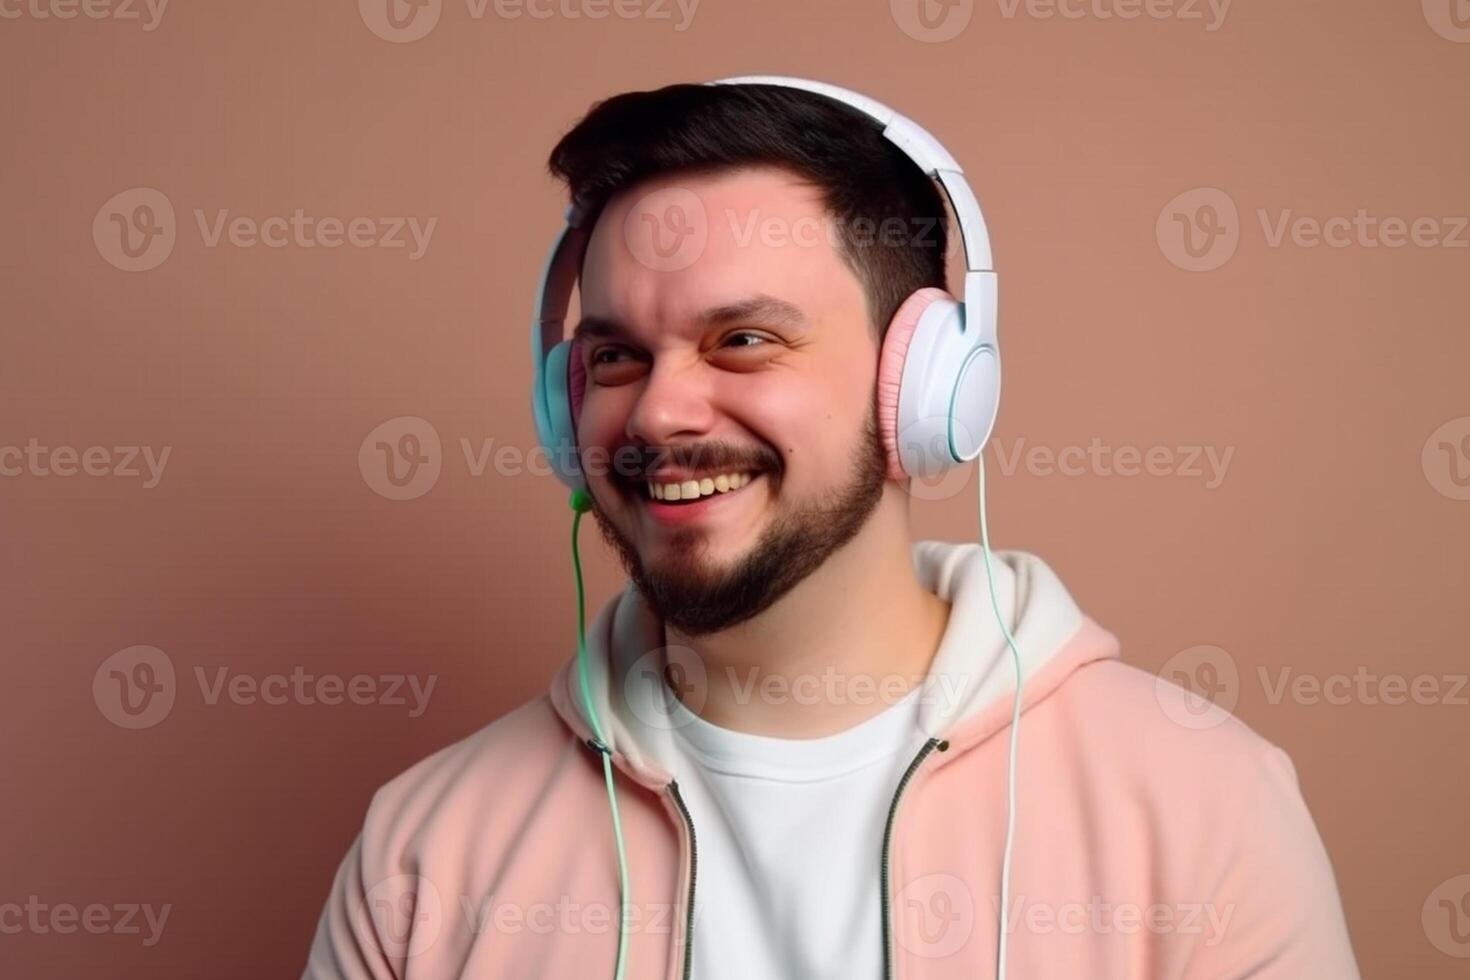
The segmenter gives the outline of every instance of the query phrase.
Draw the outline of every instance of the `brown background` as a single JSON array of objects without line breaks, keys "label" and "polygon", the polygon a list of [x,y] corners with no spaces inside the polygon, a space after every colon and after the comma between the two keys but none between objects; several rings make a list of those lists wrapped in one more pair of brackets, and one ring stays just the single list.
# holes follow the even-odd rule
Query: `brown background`
[{"label": "brown background", "polygon": [[[162,480],[25,472],[0,478],[0,902],[171,904],[161,943],[129,935],[0,934],[0,977],[252,978],[298,976],[328,885],[375,788],[408,765],[542,691],[574,637],[565,494],[551,477],[470,472],[461,443],[531,450],[526,329],[533,285],[563,203],[543,167],[548,148],[596,99],[624,90],[759,71],[807,75],[872,93],[932,128],[965,165],[990,221],[1001,278],[1006,390],[995,446],[1234,447],[1226,479],[1057,473],[990,466],[992,543],[1041,554],[1138,667],[1158,671],[1204,644],[1224,648],[1238,672],[1236,713],[1291,754],[1333,861],[1366,977],[1463,977],[1468,963],[1437,949],[1420,912],[1431,891],[1470,871],[1469,706],[1271,699],[1257,673],[1432,675],[1449,688],[1465,671],[1470,503],[1420,452],[1443,422],[1466,430],[1470,248],[1270,245],[1256,215],[1466,216],[1470,47],[1437,33],[1417,1],[1237,0],[1217,31],[1194,19],[1046,18],[981,0],[958,37],[934,44],[906,34],[887,2],[702,1],[685,31],[672,19],[473,16],[463,0],[446,1],[434,30],[411,44],[382,40],[351,2],[172,3],[152,31],[133,19],[1,18],[0,446],[172,446]],[[298,207],[310,216],[438,218],[422,259],[388,248],[206,247],[193,214],[289,215]],[[262,677],[299,668],[316,675],[408,673],[437,680],[427,713],[412,719],[403,705],[207,703],[194,670]],[[92,241],[93,220],[115,194],[140,186],[162,192],[177,212],[175,250],[151,271],[121,272]],[[1177,268],[1154,226],[1172,197],[1199,187],[1222,189],[1239,208],[1237,252],[1210,273]],[[109,656],[140,643],[164,651],[177,674],[177,698],[166,718],[138,731],[115,725],[92,680]],[[399,502],[377,493],[358,449],[376,425],[406,416],[425,418],[443,442],[430,492]],[[977,535],[973,484],[913,508],[917,536],[964,540]],[[596,534],[584,537],[594,609],[621,581]]]}]

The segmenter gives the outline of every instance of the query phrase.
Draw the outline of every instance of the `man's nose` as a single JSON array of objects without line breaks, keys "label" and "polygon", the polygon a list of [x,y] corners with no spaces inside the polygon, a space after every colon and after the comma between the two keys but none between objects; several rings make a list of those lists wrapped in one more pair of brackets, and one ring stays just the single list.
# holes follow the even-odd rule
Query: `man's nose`
[{"label": "man's nose", "polygon": [[657,446],[670,444],[682,439],[706,434],[710,431],[715,413],[712,400],[712,388],[701,363],[656,362],[650,369],[627,420],[626,434],[629,439]]}]

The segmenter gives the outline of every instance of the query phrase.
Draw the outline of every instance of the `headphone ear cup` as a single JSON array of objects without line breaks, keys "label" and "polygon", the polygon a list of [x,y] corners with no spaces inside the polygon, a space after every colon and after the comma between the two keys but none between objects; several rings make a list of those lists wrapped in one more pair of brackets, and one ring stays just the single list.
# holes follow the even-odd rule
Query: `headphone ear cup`
[{"label": "headphone ear cup", "polygon": [[934,287],[925,287],[913,292],[900,304],[888,326],[879,359],[876,390],[879,431],[888,462],[887,479],[902,480],[909,477],[901,462],[898,443],[898,422],[901,387],[907,354],[915,331],[923,314],[933,303],[944,301],[958,305],[954,297],[944,290]]},{"label": "headphone ear cup", "polygon": [[[587,489],[576,449],[576,426],[574,415],[580,406],[580,394],[584,386],[584,378],[573,378],[574,364],[580,364],[580,356],[573,358],[573,341],[564,340],[553,347],[547,354],[541,376],[543,389],[540,393],[544,410],[545,430],[541,437],[541,443],[548,456],[548,462],[556,476],[570,489]],[[578,395],[574,396],[570,386],[575,381]]]}]

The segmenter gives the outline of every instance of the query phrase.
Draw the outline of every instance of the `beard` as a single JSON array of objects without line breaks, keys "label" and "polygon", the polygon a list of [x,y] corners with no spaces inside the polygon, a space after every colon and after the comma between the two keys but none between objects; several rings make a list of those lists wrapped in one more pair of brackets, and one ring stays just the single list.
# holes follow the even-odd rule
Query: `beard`
[{"label": "beard", "polygon": [[[726,630],[762,613],[818,568],[863,527],[881,499],[887,477],[887,458],[878,433],[875,407],[871,404],[846,480],[815,501],[799,503],[777,517],[766,527],[753,547],[724,572],[707,567],[708,540],[699,528],[675,533],[665,550],[670,557],[652,568],[644,562],[633,541],[594,507],[593,514],[605,540],[618,554],[626,572],[652,610],[669,626],[692,638]],[[777,471],[765,470],[766,479],[773,482]]]}]

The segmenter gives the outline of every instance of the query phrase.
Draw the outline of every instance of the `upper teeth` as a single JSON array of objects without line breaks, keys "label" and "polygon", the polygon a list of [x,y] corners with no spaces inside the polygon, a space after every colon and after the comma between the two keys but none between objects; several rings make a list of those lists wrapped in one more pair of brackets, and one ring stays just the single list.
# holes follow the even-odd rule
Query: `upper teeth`
[{"label": "upper teeth", "polygon": [[647,481],[648,490],[653,499],[664,500],[688,500],[718,492],[722,493],[738,489],[746,485],[752,478],[752,474],[747,472],[722,474],[697,480],[689,480],[681,482],[658,483],[651,480]]}]

